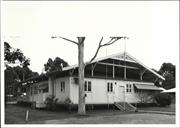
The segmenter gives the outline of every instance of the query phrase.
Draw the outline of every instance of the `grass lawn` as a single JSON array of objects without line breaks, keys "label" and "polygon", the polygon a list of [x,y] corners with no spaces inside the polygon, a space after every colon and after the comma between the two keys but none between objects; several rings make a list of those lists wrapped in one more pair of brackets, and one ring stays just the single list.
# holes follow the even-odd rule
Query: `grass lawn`
[{"label": "grass lawn", "polygon": [[[171,124],[175,123],[175,116],[173,115],[156,114],[144,113],[125,113],[118,110],[91,110],[87,111],[87,116],[78,116],[76,111],[70,113],[67,111],[58,111],[54,112],[43,110],[37,110],[39,109],[34,110],[28,107],[25,107],[13,105],[8,105],[5,109],[5,124]],[[25,119],[26,111],[29,110],[29,119],[26,123]]]},{"label": "grass lawn", "polygon": [[170,106],[162,107],[143,107],[137,108],[140,110],[152,111],[156,111],[169,112],[175,112],[175,104],[171,104]]},{"label": "grass lawn", "polygon": [[5,123],[8,124],[15,124],[13,123],[21,124],[21,123],[23,124],[28,123],[25,120],[26,115],[26,111],[29,110],[29,118],[28,122],[34,121],[40,121],[53,119],[57,119],[68,118],[69,116],[72,117],[76,115],[76,113],[60,112],[54,112],[43,110],[36,109],[32,109],[29,107],[20,106],[14,105],[7,105],[5,109]]},{"label": "grass lawn", "polygon": [[96,116],[91,116],[82,118],[72,117],[64,119],[39,121],[34,121],[29,123],[36,124],[175,124],[175,117],[170,115],[155,114],[143,113],[138,113],[134,114],[127,113],[129,114],[114,115],[104,116],[106,115]]}]

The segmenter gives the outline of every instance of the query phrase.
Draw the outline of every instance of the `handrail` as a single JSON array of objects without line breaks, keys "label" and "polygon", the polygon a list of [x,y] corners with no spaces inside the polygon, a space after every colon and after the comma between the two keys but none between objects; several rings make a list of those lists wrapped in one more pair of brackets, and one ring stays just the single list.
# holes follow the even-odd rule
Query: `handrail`
[{"label": "handrail", "polygon": [[125,111],[125,107],[124,107],[120,105],[116,102],[114,103],[115,105],[116,106],[120,109],[124,111]]},{"label": "handrail", "polygon": [[[129,103],[129,105],[135,109],[136,109],[138,108]],[[126,97],[126,99],[132,99],[132,97]],[[136,104],[136,106],[137,106],[137,105]]]},{"label": "handrail", "polygon": [[[113,97],[114,97],[118,99],[121,99],[118,97],[113,95]],[[124,100],[124,102],[125,102],[125,101]]]},{"label": "handrail", "polygon": [[[125,101],[124,102],[123,100],[124,104],[123,108],[124,107],[123,109],[127,109],[125,106],[126,103],[134,109],[138,109],[136,107]],[[112,96],[118,99],[120,99],[120,98],[116,96]]]},{"label": "handrail", "polygon": [[[126,102],[126,99],[131,99],[133,98],[125,97],[123,102]],[[114,95],[115,98],[120,99],[119,97],[115,96]]]},{"label": "handrail", "polygon": [[[123,105],[124,108],[123,109],[125,110],[125,102],[127,101],[123,101],[124,103],[124,107]],[[113,97],[118,98],[116,99],[121,99],[118,97],[113,95]],[[123,99],[125,100],[125,98]]]}]

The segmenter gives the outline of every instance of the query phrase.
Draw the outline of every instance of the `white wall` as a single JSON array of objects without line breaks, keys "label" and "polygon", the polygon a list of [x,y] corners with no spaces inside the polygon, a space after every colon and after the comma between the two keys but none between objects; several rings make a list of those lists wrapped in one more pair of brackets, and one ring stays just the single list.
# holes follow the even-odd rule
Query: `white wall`
[{"label": "white wall", "polygon": [[[93,79],[85,78],[86,81],[91,81],[92,89],[91,87],[92,91],[90,92],[86,92],[87,97],[86,98],[86,103],[93,104],[103,104],[108,102],[112,102],[111,99],[113,98],[109,98],[107,97],[112,97],[113,95],[113,93],[111,93],[107,94],[107,92],[106,81],[102,79]],[[78,85],[72,82],[73,77],[71,77],[71,84],[70,88],[71,92],[71,97],[70,97],[73,102],[73,103],[77,104],[78,102]]]},{"label": "white wall", "polygon": [[[86,92],[87,97],[86,98],[86,103],[89,104],[112,104],[115,102],[120,101],[124,101],[124,100],[128,102],[133,103],[140,102],[141,100],[138,94],[139,93],[135,93],[134,90],[133,84],[140,83],[138,82],[123,81],[117,80],[109,80],[93,78],[85,78],[85,81],[91,81],[92,87],[92,91],[90,92]],[[71,93],[70,98],[74,104],[77,104],[78,102],[78,85],[73,82],[73,77],[70,77],[70,83],[71,83],[70,87],[70,91]],[[108,93],[107,90],[107,82],[112,82],[113,84],[113,91],[112,93]],[[124,88],[124,98],[118,96],[123,96],[123,94],[121,95],[117,94],[119,93],[119,89],[118,88],[119,86],[123,86]],[[132,88],[132,92],[126,92],[126,84],[131,84]],[[147,94],[148,95],[146,92],[145,95]]]},{"label": "white wall", "polygon": [[[93,78],[94,79],[90,78],[85,78],[86,81],[91,81],[92,87],[92,91],[90,92],[86,92],[87,97],[86,98],[86,103],[89,104],[101,104],[114,103],[115,98],[113,97],[117,94],[115,94],[115,91],[117,87],[118,86],[116,86],[118,84],[124,85],[124,83],[120,81],[110,80],[99,79]],[[72,82],[73,81],[73,77],[71,77],[71,84],[70,88],[71,92],[71,97],[70,97],[73,102],[73,103],[77,104],[78,102],[78,85]],[[113,88],[114,86],[113,92],[108,93],[107,90],[107,82],[113,82]],[[115,81],[116,83],[116,85],[115,85]]]},{"label": "white wall", "polygon": [[[134,89],[133,84],[141,83],[139,82],[134,82],[126,81],[114,80],[91,78],[85,78],[85,81],[91,81],[91,92],[85,92],[87,96],[86,99],[86,103],[89,104],[112,104],[115,102],[122,101],[126,101],[132,103],[140,102],[141,100],[140,96],[139,94],[134,92]],[[75,84],[74,81],[73,77],[64,77],[62,78],[58,78],[54,79],[54,91],[53,91],[56,98],[58,98],[58,102],[64,102],[69,97],[74,104],[78,104],[78,84]],[[31,101],[44,102],[47,96],[51,94],[49,93],[42,93],[44,94],[39,94],[29,95],[29,101]],[[113,92],[107,92],[107,84],[108,82],[112,82],[113,84]],[[132,86],[132,92],[126,92],[126,84],[131,84]],[[65,92],[61,92],[61,87],[60,89],[61,83],[63,80],[65,83]],[[147,97],[153,93],[151,92],[146,92],[143,94],[145,98],[146,97]],[[120,93],[119,86],[125,87],[124,88],[124,93]]]},{"label": "white wall", "polygon": [[[54,81],[54,94],[57,99],[58,97],[58,102],[64,102],[69,96],[70,98],[70,79],[69,81],[70,77],[63,77],[61,78],[55,78]],[[60,89],[61,83],[62,82],[64,81],[65,83],[65,92],[61,92],[61,87]]]},{"label": "white wall", "polygon": [[[52,84],[50,84],[52,81],[50,81],[51,79],[48,80],[49,89],[47,93],[39,93],[39,90],[37,94],[35,94],[31,95],[30,92],[32,90],[28,89],[28,101],[33,102],[31,101],[36,101],[36,103],[44,103],[44,102],[47,97],[52,95],[52,91],[57,99],[58,97],[58,102],[64,102],[68,96],[69,98],[70,96],[70,82],[69,77],[64,77],[62,78],[57,78],[53,79],[53,81],[54,86],[55,87],[50,87],[50,85],[52,86]],[[60,85],[63,80],[65,83],[65,92],[61,92],[60,87]],[[32,84],[31,86],[33,86]],[[53,89],[55,90],[52,90]]]}]

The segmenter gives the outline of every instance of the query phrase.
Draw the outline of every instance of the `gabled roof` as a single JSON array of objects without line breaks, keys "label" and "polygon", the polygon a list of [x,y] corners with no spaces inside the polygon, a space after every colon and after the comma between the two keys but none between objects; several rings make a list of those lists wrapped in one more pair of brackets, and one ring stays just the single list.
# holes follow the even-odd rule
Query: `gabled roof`
[{"label": "gabled roof", "polygon": [[[104,60],[111,58],[114,59],[115,57],[119,58],[118,57],[120,58],[118,59],[125,60],[121,58],[120,57],[124,55],[124,52],[122,52],[120,53],[114,54],[103,57],[99,58],[96,59],[91,62],[92,63],[98,62]],[[76,68],[79,66],[76,64],[71,66],[65,67],[62,69],[64,71]],[[126,61],[130,61],[131,63],[131,60],[126,59]],[[89,62],[84,62],[87,63]]]},{"label": "gabled roof", "polygon": [[[129,54],[130,53],[125,52],[121,52],[121,53],[114,54],[100,58],[98,58],[92,61],[90,64],[93,63],[108,59],[113,59],[120,60],[124,61],[124,60],[128,62],[131,62],[136,63],[140,65],[145,68],[145,69],[149,71],[155,75],[163,80],[165,80],[165,78],[160,75],[148,67],[146,66],[138,60]],[[68,67],[64,67],[62,70],[63,71],[65,71],[77,68],[78,67],[77,63],[76,65],[73,65]],[[85,62],[86,65],[88,62]]]}]

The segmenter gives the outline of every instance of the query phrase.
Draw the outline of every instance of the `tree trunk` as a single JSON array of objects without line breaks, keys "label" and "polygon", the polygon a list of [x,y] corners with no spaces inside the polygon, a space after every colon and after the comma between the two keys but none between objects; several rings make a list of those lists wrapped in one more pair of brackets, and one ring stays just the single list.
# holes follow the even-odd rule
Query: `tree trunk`
[{"label": "tree trunk", "polygon": [[78,37],[78,57],[79,71],[78,70],[79,74],[79,97],[78,110],[78,114],[81,115],[85,115],[86,112],[85,107],[85,99],[84,84],[84,66],[85,68],[84,63],[84,43],[85,37]]}]

